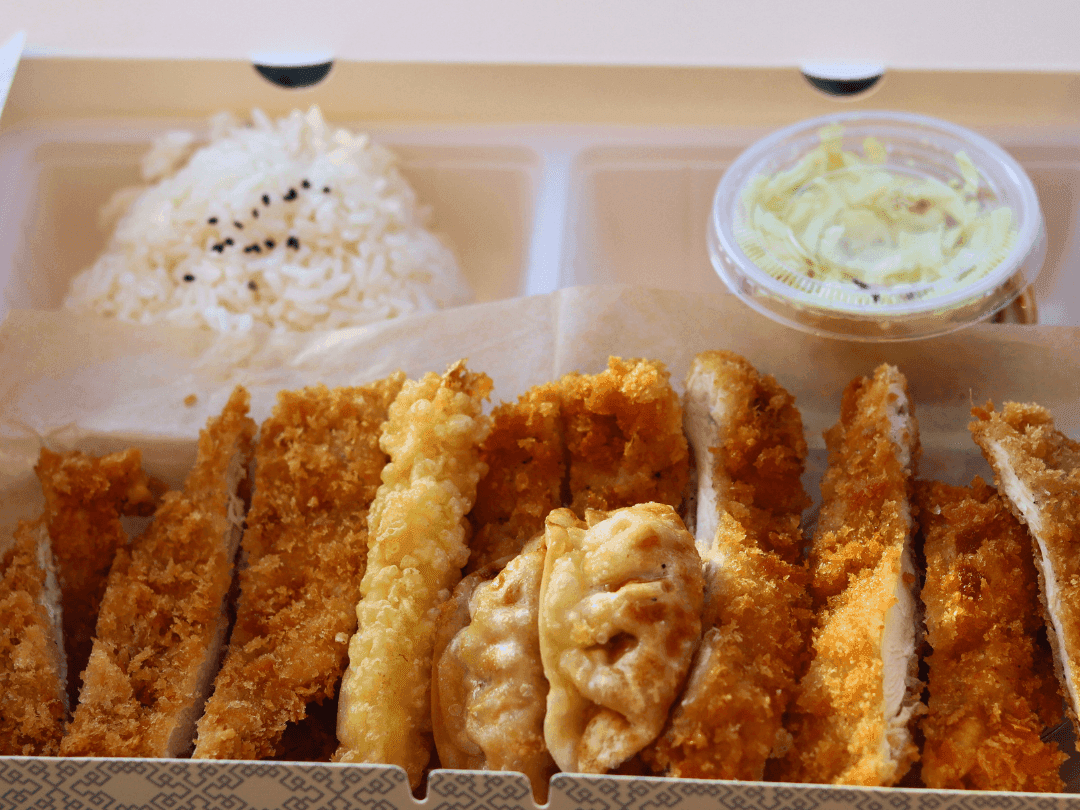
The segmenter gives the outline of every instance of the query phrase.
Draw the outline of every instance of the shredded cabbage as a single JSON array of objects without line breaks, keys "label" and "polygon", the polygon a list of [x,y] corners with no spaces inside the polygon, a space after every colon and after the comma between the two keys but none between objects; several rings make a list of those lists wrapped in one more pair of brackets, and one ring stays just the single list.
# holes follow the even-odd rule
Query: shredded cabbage
[{"label": "shredded cabbage", "polygon": [[874,137],[864,139],[862,156],[842,147],[843,127],[834,124],[819,131],[820,144],[791,167],[770,176],[758,175],[749,180],[741,198],[746,221],[736,234],[741,247],[765,271],[790,284],[808,289],[806,280],[847,282],[879,301],[881,293],[923,284],[918,296],[909,291],[904,298],[925,297],[930,284],[939,295],[967,285],[989,273],[1009,252],[1018,232],[1010,208],[999,204],[968,155],[961,150],[955,154],[957,175],[948,182],[914,173],[901,165],[888,165],[888,150]]}]

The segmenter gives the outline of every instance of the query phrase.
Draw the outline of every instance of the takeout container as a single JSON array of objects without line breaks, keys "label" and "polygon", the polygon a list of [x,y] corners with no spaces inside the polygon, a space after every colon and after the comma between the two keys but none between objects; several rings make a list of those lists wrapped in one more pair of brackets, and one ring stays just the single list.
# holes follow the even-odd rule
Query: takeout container
[{"label": "takeout container", "polygon": [[[754,309],[782,323],[813,334],[863,341],[911,340],[949,332],[988,317],[1012,303],[1037,277],[1046,254],[1045,228],[1036,189],[1021,165],[998,145],[972,131],[943,120],[903,112],[864,110],[843,112],[794,123],[753,144],[725,171],[714,196],[707,241],[714,268],[734,294]],[[855,268],[902,267],[912,259],[902,240],[934,232],[905,211],[913,222],[886,225],[897,213],[882,210],[892,193],[905,203],[922,204],[936,214],[934,196],[914,200],[929,189],[935,196],[952,190],[954,198],[943,197],[954,208],[968,202],[979,210],[974,219],[985,230],[998,209],[1008,217],[1011,242],[997,250],[969,243],[957,250],[957,267],[939,277],[868,283]],[[814,184],[847,183],[827,190],[836,201],[874,178],[889,177],[886,193],[871,203],[848,199],[832,215],[850,214],[838,225],[821,210],[815,242],[810,245],[788,227],[785,238],[763,232],[760,218],[768,201],[749,198],[755,188],[792,172],[806,171],[806,161],[820,158],[827,137],[832,137],[837,158],[844,154],[856,162],[852,166],[818,167],[809,178],[799,177],[800,187],[784,191],[788,211],[801,193],[815,193]],[[941,219],[953,222],[936,244],[952,259],[948,239],[957,240],[958,224],[946,213]],[[836,258],[822,258],[829,231],[837,231],[842,249],[833,249]],[[864,233],[850,233],[855,211],[873,223]],[[977,174],[974,183],[962,173],[965,167]],[[867,151],[881,150],[874,160]]]},{"label": "takeout container", "polygon": [[[1067,416],[1066,432],[1080,431],[1069,393],[1079,370],[1080,283],[1070,269],[1080,264],[1080,111],[1072,101],[1076,79],[1068,74],[893,72],[865,99],[838,101],[815,92],[795,70],[373,63],[338,63],[321,85],[293,92],[271,86],[244,62],[36,58],[23,60],[0,124],[0,317],[12,313],[0,331],[0,414],[17,427],[3,448],[24,477],[0,476],[4,487],[22,486],[42,436],[55,446],[101,451],[138,443],[153,470],[176,483],[191,460],[193,437],[237,381],[251,386],[256,418],[264,418],[276,390],[305,384],[362,382],[400,367],[416,375],[463,355],[495,377],[497,402],[570,368],[597,372],[606,352],[665,360],[678,383],[690,352],[702,347],[741,350],[798,395],[818,472],[824,459],[820,431],[835,419],[841,383],[889,358],[913,373],[928,474],[965,476],[979,465],[962,428],[970,397],[1038,397]],[[308,335],[246,348],[241,361],[228,360],[208,334],[174,330],[153,334],[121,324],[94,325],[56,311],[70,278],[89,263],[108,237],[96,224],[99,207],[118,189],[137,181],[138,158],[150,137],[176,127],[201,128],[215,111],[258,106],[274,116],[318,102],[329,122],[369,131],[401,155],[404,172],[433,211],[433,225],[457,251],[480,302],[477,306],[331,335]],[[791,122],[833,112],[841,105],[919,111],[969,126],[1003,145],[1031,175],[1046,215],[1047,259],[1034,287],[1041,327],[979,326],[958,336],[888,348],[820,340],[777,326],[730,295],[709,262],[707,229],[714,191],[724,171],[748,145]],[[401,771],[382,767],[270,763],[0,758],[0,797],[18,807],[123,806],[313,808],[351,805],[533,808],[528,784],[516,774],[433,772],[425,801],[413,799]],[[968,807],[978,801],[1002,801],[1018,808],[1037,807],[1046,797],[893,789],[861,789],[558,775],[552,783],[551,807]],[[184,406],[171,384],[198,392],[197,405]],[[1058,797],[1059,806],[1080,806],[1080,801]],[[642,317],[662,328],[640,329]]]}]

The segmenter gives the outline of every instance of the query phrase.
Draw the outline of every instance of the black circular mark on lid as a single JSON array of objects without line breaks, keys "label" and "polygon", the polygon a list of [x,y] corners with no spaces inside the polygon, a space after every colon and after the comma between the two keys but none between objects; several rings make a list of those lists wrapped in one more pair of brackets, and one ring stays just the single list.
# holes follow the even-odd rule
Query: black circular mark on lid
[{"label": "black circular mark on lid", "polygon": [[329,73],[333,65],[333,60],[317,64],[294,66],[279,66],[255,63],[254,66],[258,73],[274,84],[286,88],[300,88],[312,86],[322,81]]}]

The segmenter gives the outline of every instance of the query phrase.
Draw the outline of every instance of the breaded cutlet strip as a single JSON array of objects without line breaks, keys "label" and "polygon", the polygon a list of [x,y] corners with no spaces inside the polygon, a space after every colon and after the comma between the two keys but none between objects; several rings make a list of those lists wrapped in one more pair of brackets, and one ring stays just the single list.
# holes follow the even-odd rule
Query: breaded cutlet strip
[{"label": "breaded cutlet strip", "polygon": [[462,361],[455,364],[443,375],[429,374],[418,381],[407,381],[392,405],[379,442],[389,459],[369,514],[369,549],[357,612],[358,630],[349,643],[349,664],[343,677],[339,700],[337,761],[394,764],[404,768],[414,789],[419,785],[432,752],[431,671],[436,622],[441,606],[458,582],[468,557],[466,516],[473,505],[484,466],[479,457],[480,446],[491,427],[481,408],[493,385],[486,375],[469,372]]},{"label": "breaded cutlet strip", "polygon": [[667,504],[645,503],[606,512],[587,510],[584,522],[564,507],[547,517],[545,537],[547,546],[540,594],[539,637],[544,673],[550,685],[544,722],[545,743],[559,767],[567,772],[605,773],[624,765],[661,734],[670,709],[681,688],[700,639],[703,584],[701,562],[693,539],[674,509]]},{"label": "breaded cutlet strip", "polygon": [[256,425],[247,415],[249,393],[238,386],[219,416],[211,419],[199,437],[196,461],[181,492],[167,492],[149,527],[127,547],[117,551],[99,613],[95,639],[80,694],[80,702],[60,749],[63,756],[176,757],[190,752],[196,725],[219,662],[227,626],[225,603],[233,578],[233,564],[244,520],[244,502],[239,492],[247,475]]},{"label": "breaded cutlet strip", "polygon": [[991,405],[971,410],[975,419],[969,426],[971,434],[994,471],[996,486],[1019,520],[1026,525],[1034,541],[1033,547],[1040,584],[1040,595],[1047,618],[1047,628],[1068,712],[1076,727],[1080,729],[1080,443],[1067,437],[1055,428],[1051,414],[1040,405],[1006,402],[1000,412]]},{"label": "breaded cutlet strip", "polygon": [[0,756],[54,756],[58,754],[67,715],[66,670],[62,639],[60,598],[47,528],[43,518],[31,522],[21,521],[9,543],[0,548]]},{"label": "breaded cutlet strip", "polygon": [[855,379],[843,393],[840,421],[825,434],[830,463],[823,480],[821,517],[809,551],[814,594],[818,603],[809,669],[801,679],[788,721],[794,743],[784,759],[777,763],[776,775],[786,781],[885,786],[897,783],[919,757],[910,726],[920,707],[917,676],[915,579],[910,546],[913,525],[910,500],[918,432],[903,375],[893,366],[881,365],[871,378]]},{"label": "breaded cutlet strip", "polygon": [[557,382],[531,388],[514,402],[500,404],[491,413],[492,430],[481,447],[481,459],[489,469],[478,485],[475,504],[469,518],[474,530],[467,572],[479,570],[502,558],[517,554],[530,539],[543,531],[544,521],[549,512],[562,506],[566,467],[559,387]]},{"label": "breaded cutlet strip", "polygon": [[441,767],[455,769],[517,771],[529,777],[537,803],[547,803],[549,778],[558,770],[544,741],[544,719],[548,688],[540,652],[538,621],[540,588],[547,548],[542,534],[502,566],[497,563],[463,578],[441,610],[433,660],[432,711],[434,737]]},{"label": "breaded cutlet strip", "polygon": [[665,503],[677,509],[683,498],[690,469],[687,442],[683,432],[681,404],[664,365],[656,360],[609,358],[607,370],[593,375],[567,374],[558,383],[561,395],[563,425],[569,464],[568,477],[569,507],[581,517],[587,509],[607,510],[649,502]]},{"label": "breaded cutlet strip", "polygon": [[1045,715],[1062,709],[1052,666],[1041,657],[1034,641],[1043,624],[1038,594],[1038,583],[1027,532],[1012,515],[1006,502],[979,477],[968,487],[956,487],[937,482],[919,482],[916,493],[926,561],[925,581],[922,590],[928,641],[933,650],[928,660],[928,712],[920,723],[924,734],[921,777],[928,788],[1063,792],[1059,769],[1066,758],[1054,743],[1041,741]]},{"label": "breaded cutlet strip", "polygon": [[745,359],[727,352],[705,352],[694,359],[685,385],[684,418],[698,473],[697,512],[697,545],[704,561],[705,595],[702,642],[692,664],[686,688],[675,705],[664,733],[642,756],[655,772],[674,777],[761,780],[769,754],[786,740],[781,722],[803,666],[810,619],[799,519],[810,501],[800,481],[807,452],[801,418],[792,398],[773,378],[759,374]]},{"label": "breaded cutlet strip", "polygon": [[57,566],[57,575],[61,591],[64,622],[64,643],[70,676],[67,687],[70,704],[75,705],[79,689],[79,678],[89,659],[99,608],[105,590],[108,573],[117,549],[127,544],[128,536],[121,523],[121,515],[150,515],[165,487],[142,471],[140,450],[132,449],[97,457],[74,451],[61,454],[42,448],[35,470],[46,501],[45,516]]},{"label": "breaded cutlet strip", "polygon": [[256,467],[253,493],[241,547],[245,565],[239,572],[240,595],[226,655],[199,725],[193,758],[258,759],[273,757],[287,724],[305,718],[308,704],[334,696],[346,663],[348,640],[356,629],[356,606],[367,553],[367,515],[388,457],[378,446],[381,425],[405,378],[399,373],[368,386],[330,389],[321,386],[280,393],[272,415],[262,424],[255,455]]}]

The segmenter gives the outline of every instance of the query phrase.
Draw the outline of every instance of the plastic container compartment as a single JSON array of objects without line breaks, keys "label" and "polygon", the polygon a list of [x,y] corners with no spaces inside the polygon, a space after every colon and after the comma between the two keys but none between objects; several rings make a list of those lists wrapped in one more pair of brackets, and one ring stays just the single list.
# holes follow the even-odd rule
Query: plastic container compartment
[{"label": "plastic container compartment", "polygon": [[[1035,186],[1017,161],[990,140],[954,124],[918,115],[889,112],[849,112],[804,121],[770,135],[751,146],[728,168],[716,189],[707,236],[712,265],[731,290],[751,307],[781,323],[818,335],[865,341],[909,340],[945,333],[986,318],[1010,304],[1037,277],[1046,254],[1046,234]],[[963,244],[964,259],[955,272],[936,279],[921,277],[896,281],[866,268],[906,259],[895,233],[883,235],[880,226],[861,234],[847,229],[852,220],[842,224],[818,223],[818,241],[808,248],[785,222],[772,236],[764,233],[757,204],[749,211],[748,188],[752,182],[796,169],[813,151],[822,149],[825,127],[836,127],[831,137],[839,139],[840,151],[859,160],[853,167],[828,165],[810,175],[794,171],[792,198],[827,183],[854,182],[882,170],[920,193],[931,179],[952,186],[961,197],[978,205],[978,218],[986,219],[995,208],[1011,210],[1013,239],[994,256]],[[820,246],[829,227],[845,229],[832,255],[837,261],[822,261]],[[967,156],[978,173],[977,192],[965,184],[959,153]],[[911,212],[934,211],[935,202],[916,193]],[[884,150],[874,157],[870,137]],[[886,218],[874,216],[875,227]]]}]

